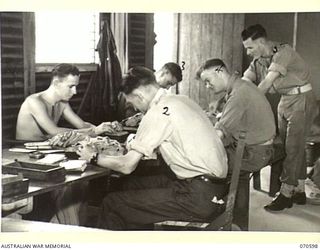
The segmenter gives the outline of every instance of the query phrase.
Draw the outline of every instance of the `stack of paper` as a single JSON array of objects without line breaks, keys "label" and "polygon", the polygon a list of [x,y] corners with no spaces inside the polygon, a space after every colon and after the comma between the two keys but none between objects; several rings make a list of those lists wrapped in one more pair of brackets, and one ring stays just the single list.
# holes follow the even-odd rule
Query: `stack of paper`
[{"label": "stack of paper", "polygon": [[32,149],[36,150],[43,149],[52,149],[52,146],[51,146],[49,141],[46,141],[42,142],[32,142],[24,143],[25,148],[28,149]]},{"label": "stack of paper", "polygon": [[48,154],[43,158],[41,159],[36,161],[36,163],[41,164],[47,164],[45,165],[50,164],[48,165],[53,164],[54,164],[59,162],[65,159],[67,157],[63,154]]},{"label": "stack of paper", "polygon": [[87,166],[86,160],[69,160],[60,163],[59,166],[63,167],[68,171],[77,171],[81,172],[85,171],[85,170]]}]

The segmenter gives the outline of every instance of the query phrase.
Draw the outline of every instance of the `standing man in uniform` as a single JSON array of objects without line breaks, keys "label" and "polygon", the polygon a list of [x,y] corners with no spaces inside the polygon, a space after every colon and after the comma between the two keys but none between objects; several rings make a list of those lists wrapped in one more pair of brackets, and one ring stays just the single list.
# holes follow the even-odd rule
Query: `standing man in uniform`
[{"label": "standing man in uniform", "polygon": [[217,213],[221,212],[222,205],[218,202],[226,192],[225,178],[227,174],[227,157],[222,143],[206,115],[199,106],[186,96],[168,94],[166,90],[159,86],[152,71],[146,68],[138,66],[130,69],[123,82],[122,90],[128,102],[145,114],[141,122],[136,135],[127,154],[123,156],[114,157],[96,154],[89,145],[85,145],[76,152],[84,159],[92,160],[101,166],[130,175],[142,158],[152,158],[158,150],[166,163],[175,174],[176,178],[171,179],[164,175],[140,177],[137,181],[131,178],[130,189],[108,194],[103,201],[101,214],[98,227],[116,230],[139,229],[147,224],[168,220],[183,220],[192,221],[206,218]]},{"label": "standing man in uniform", "polygon": [[275,126],[274,117],[269,103],[266,98],[253,83],[242,80],[237,74],[230,74],[224,62],[220,59],[209,59],[200,68],[197,73],[197,77],[200,78],[207,88],[212,88],[215,94],[226,93],[226,102],[223,108],[220,120],[215,123],[215,128],[218,134],[225,144],[229,159],[232,163],[235,156],[236,146],[239,131],[246,131],[246,144],[243,159],[237,198],[235,207],[235,222],[244,230],[248,229],[249,191],[249,174],[259,170],[267,165],[272,156],[273,148],[273,140],[275,136]]},{"label": "standing man in uniform", "polygon": [[282,184],[279,195],[269,204],[264,207],[268,211],[280,211],[286,208],[291,208],[293,203],[302,204],[306,204],[306,198],[304,186],[306,177],[305,140],[313,120],[316,109],[316,103],[310,82],[310,72],[306,63],[293,48],[286,44],[271,41],[267,39],[266,31],[260,24],[256,24],[249,27],[241,33],[243,43],[248,55],[254,57],[248,69],[244,72],[243,79],[256,83],[258,87],[263,93],[271,92],[277,92],[282,96],[278,108],[278,120],[279,134],[284,144],[286,156],[283,165],[283,171],[281,177]]}]

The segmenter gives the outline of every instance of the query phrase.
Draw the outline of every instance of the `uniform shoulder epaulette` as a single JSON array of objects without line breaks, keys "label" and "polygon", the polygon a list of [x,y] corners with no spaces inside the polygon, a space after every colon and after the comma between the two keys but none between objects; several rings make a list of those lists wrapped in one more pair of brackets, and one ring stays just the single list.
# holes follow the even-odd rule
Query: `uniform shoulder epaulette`
[{"label": "uniform shoulder epaulette", "polygon": [[273,53],[276,53],[281,49],[287,46],[289,44],[285,43],[281,43],[276,45],[273,47]]}]

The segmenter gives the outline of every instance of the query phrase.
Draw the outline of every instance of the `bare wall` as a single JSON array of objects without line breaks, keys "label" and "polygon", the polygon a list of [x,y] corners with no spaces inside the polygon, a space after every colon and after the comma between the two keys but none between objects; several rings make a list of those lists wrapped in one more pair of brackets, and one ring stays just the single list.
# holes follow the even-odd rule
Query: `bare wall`
[{"label": "bare wall", "polygon": [[227,65],[231,71],[241,71],[242,65],[242,46],[240,33],[244,26],[244,14],[223,14],[205,13],[201,14],[187,13],[177,14],[178,21],[177,36],[177,61],[181,66],[181,62],[185,62],[183,73],[183,80],[178,87],[178,92],[190,97],[198,103],[202,108],[207,109],[209,103],[215,99],[215,95],[195,78],[197,69],[206,60],[212,58],[221,58]]},{"label": "bare wall", "polygon": [[320,99],[320,12],[315,13],[298,13],[297,40],[297,45],[296,49],[300,54],[308,63],[311,69],[311,81],[316,94],[319,101]]}]

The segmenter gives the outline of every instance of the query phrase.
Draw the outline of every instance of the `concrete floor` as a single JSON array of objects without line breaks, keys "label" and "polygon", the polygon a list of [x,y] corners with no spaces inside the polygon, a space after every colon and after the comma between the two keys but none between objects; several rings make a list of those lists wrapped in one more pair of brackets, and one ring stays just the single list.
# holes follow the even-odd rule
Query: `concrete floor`
[{"label": "concrete floor", "polygon": [[[268,196],[267,192],[269,183],[270,167],[265,167],[261,172],[261,187],[263,192],[254,190],[251,182],[250,187],[250,200],[249,231],[262,231],[285,232],[320,232],[320,205],[314,205],[310,204],[302,205],[298,205],[294,204],[292,208],[283,210],[282,212],[274,213],[266,212],[263,206],[271,202],[273,198]],[[310,191],[306,187],[306,192]]]}]

